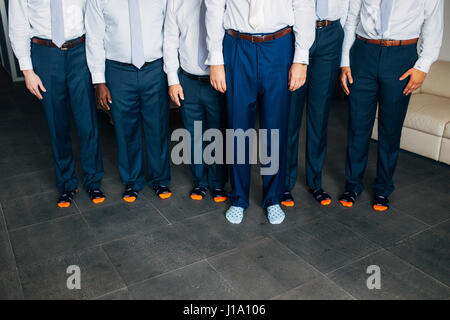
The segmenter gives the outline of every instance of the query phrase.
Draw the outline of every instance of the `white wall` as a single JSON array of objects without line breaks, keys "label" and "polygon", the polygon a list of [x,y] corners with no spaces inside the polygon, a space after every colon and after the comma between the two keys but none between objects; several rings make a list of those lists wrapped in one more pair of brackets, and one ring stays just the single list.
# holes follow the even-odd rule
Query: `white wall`
[{"label": "white wall", "polygon": [[443,45],[441,51],[440,59],[443,60],[450,61],[450,2],[449,0],[445,0],[445,10],[445,15],[444,22],[445,26],[444,33]]}]

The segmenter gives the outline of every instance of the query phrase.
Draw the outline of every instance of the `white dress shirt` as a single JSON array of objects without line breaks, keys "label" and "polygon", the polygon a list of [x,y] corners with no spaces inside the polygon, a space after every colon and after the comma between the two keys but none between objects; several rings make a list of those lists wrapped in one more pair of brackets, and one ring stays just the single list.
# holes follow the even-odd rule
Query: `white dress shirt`
[{"label": "white dress shirt", "polygon": [[316,19],[315,8],[315,0],[265,0],[264,15],[264,26],[259,30],[254,30],[249,23],[249,0],[205,0],[207,9],[206,18],[206,23],[208,35],[207,41],[208,45],[209,55],[207,62],[208,65],[220,65],[224,64],[223,57],[223,41],[225,30],[232,29],[240,32],[253,34],[270,33],[277,31],[287,26],[293,26],[296,40],[295,45],[295,53],[293,62],[307,64],[309,63],[309,50],[315,39],[315,23]]},{"label": "white dress shirt", "polygon": [[[349,7],[349,4],[350,0],[328,0],[328,14],[326,17],[322,17],[321,21],[322,20],[327,20],[331,21],[340,20],[340,21],[343,27],[344,26],[346,21]],[[316,16],[316,20],[320,20],[320,17]]]},{"label": "white dress shirt", "polygon": [[200,11],[200,7],[203,0],[168,0],[166,18],[164,28],[164,43],[163,47],[164,57],[164,69],[167,74],[169,86],[179,83],[178,72],[180,65],[182,69],[189,73],[196,75],[209,75],[209,68],[205,71],[198,64],[199,27]]},{"label": "white dress shirt", "polygon": [[[12,47],[15,54],[18,59],[21,70],[33,70],[31,56],[31,38],[36,37],[47,39],[52,39],[51,24],[51,15],[50,0],[9,0],[9,35]],[[61,0],[62,2],[64,21],[64,33],[66,41],[75,39],[81,36],[85,33],[84,20],[84,15],[86,0]]]},{"label": "white dress shirt", "polygon": [[419,53],[419,58],[414,67],[419,70],[427,73],[432,65],[438,58],[443,36],[444,0],[394,0],[393,9],[391,14],[387,31],[382,35],[378,33],[380,25],[380,6],[381,0],[351,0],[349,12],[345,29],[345,34],[341,66],[350,66],[350,50],[354,42],[357,35],[370,39],[399,40],[407,40],[421,37],[421,41]]},{"label": "white dress shirt", "polygon": [[[129,18],[128,0],[87,0],[86,13],[85,19],[86,23],[86,39],[87,57],[88,65],[92,75],[93,83],[105,83],[105,59],[112,60],[124,63],[131,63],[132,58],[131,51],[130,23]],[[163,56],[162,46],[163,44],[163,27],[166,10],[167,0],[139,0],[140,7],[142,26],[145,61],[150,62],[157,60]]]}]

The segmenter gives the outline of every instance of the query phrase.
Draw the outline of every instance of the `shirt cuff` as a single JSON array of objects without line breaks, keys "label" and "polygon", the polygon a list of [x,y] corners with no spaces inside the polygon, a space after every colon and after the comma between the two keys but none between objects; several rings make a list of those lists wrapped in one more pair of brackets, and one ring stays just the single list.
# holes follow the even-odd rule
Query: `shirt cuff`
[{"label": "shirt cuff", "polygon": [[423,72],[428,73],[430,69],[433,62],[430,61],[422,57],[420,58],[419,58],[414,67],[414,68]]},{"label": "shirt cuff", "polygon": [[96,73],[92,73],[92,82],[93,84],[97,84],[106,83],[105,78],[105,73],[103,72],[94,72]]},{"label": "shirt cuff", "polygon": [[302,49],[300,48],[295,49],[294,58],[293,62],[295,63],[299,63],[307,65],[309,64],[309,50]]},{"label": "shirt cuff", "polygon": [[175,85],[180,83],[179,81],[178,72],[174,71],[176,72],[170,72],[167,74],[168,84],[170,86]]},{"label": "shirt cuff", "polygon": [[343,55],[341,59],[341,67],[350,67],[350,56],[348,55]]},{"label": "shirt cuff", "polygon": [[206,62],[206,65],[211,65],[209,66],[218,65],[224,65],[224,60],[222,51],[211,51]]},{"label": "shirt cuff", "polygon": [[33,70],[33,67],[31,57],[22,57],[18,59],[20,68],[21,71],[28,70]]}]

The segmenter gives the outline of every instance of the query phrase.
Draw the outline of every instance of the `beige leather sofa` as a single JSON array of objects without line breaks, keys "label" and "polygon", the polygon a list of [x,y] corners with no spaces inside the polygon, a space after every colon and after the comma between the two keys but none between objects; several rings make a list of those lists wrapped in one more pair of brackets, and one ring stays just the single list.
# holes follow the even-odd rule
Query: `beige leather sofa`
[{"label": "beige leather sofa", "polygon": [[[432,67],[421,89],[413,94],[403,128],[402,134],[401,147],[403,149],[450,165],[450,62],[438,61]],[[377,140],[378,136],[378,122],[376,119],[373,131],[372,138]]]}]

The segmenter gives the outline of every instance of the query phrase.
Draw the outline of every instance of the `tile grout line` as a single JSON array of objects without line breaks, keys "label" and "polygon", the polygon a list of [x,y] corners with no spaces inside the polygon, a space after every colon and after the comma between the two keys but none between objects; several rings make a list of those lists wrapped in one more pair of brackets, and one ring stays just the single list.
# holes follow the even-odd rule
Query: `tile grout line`
[{"label": "tile grout line", "polygon": [[0,211],[4,225],[5,225],[5,230],[6,236],[8,240],[9,247],[13,256],[14,260],[14,269],[17,274],[18,279],[19,281],[20,289],[22,296],[23,299],[25,299],[25,294],[23,288],[22,281],[17,263],[16,255],[14,251],[10,237],[8,228],[6,220],[1,202],[0,203]]},{"label": "tile grout line", "polygon": [[206,263],[216,272],[220,279],[221,279],[237,294],[241,294],[236,288],[235,289],[231,282],[222,275],[208,260],[208,258],[206,258]]},{"label": "tile grout line", "polygon": [[[357,300],[353,295],[336,283],[331,279],[324,273],[317,269],[317,268],[301,257],[299,256],[288,247],[283,244],[277,239],[274,236],[273,238],[270,234],[270,239],[272,239],[273,240],[284,248],[286,249],[292,254],[298,258],[303,262],[309,266],[314,270],[327,279],[331,282],[333,283],[350,296],[355,300]],[[294,288],[290,288],[292,289],[286,291],[285,293],[290,291],[291,290],[296,289]],[[273,298],[276,296],[272,297]]]},{"label": "tile grout line", "polygon": [[128,287],[126,286],[124,287],[122,287],[118,289],[110,291],[104,294],[91,298],[90,300],[97,300],[102,298],[110,294],[111,294],[124,290],[128,290]]},{"label": "tile grout line", "polygon": [[145,279],[133,282],[130,282],[128,285],[126,282],[127,288],[142,284],[150,280],[156,279],[160,277],[164,276],[171,273],[179,271],[188,267],[190,267],[196,264],[198,264],[202,262],[206,262],[206,258],[202,258],[202,259],[181,267],[165,272],[162,273]]}]

